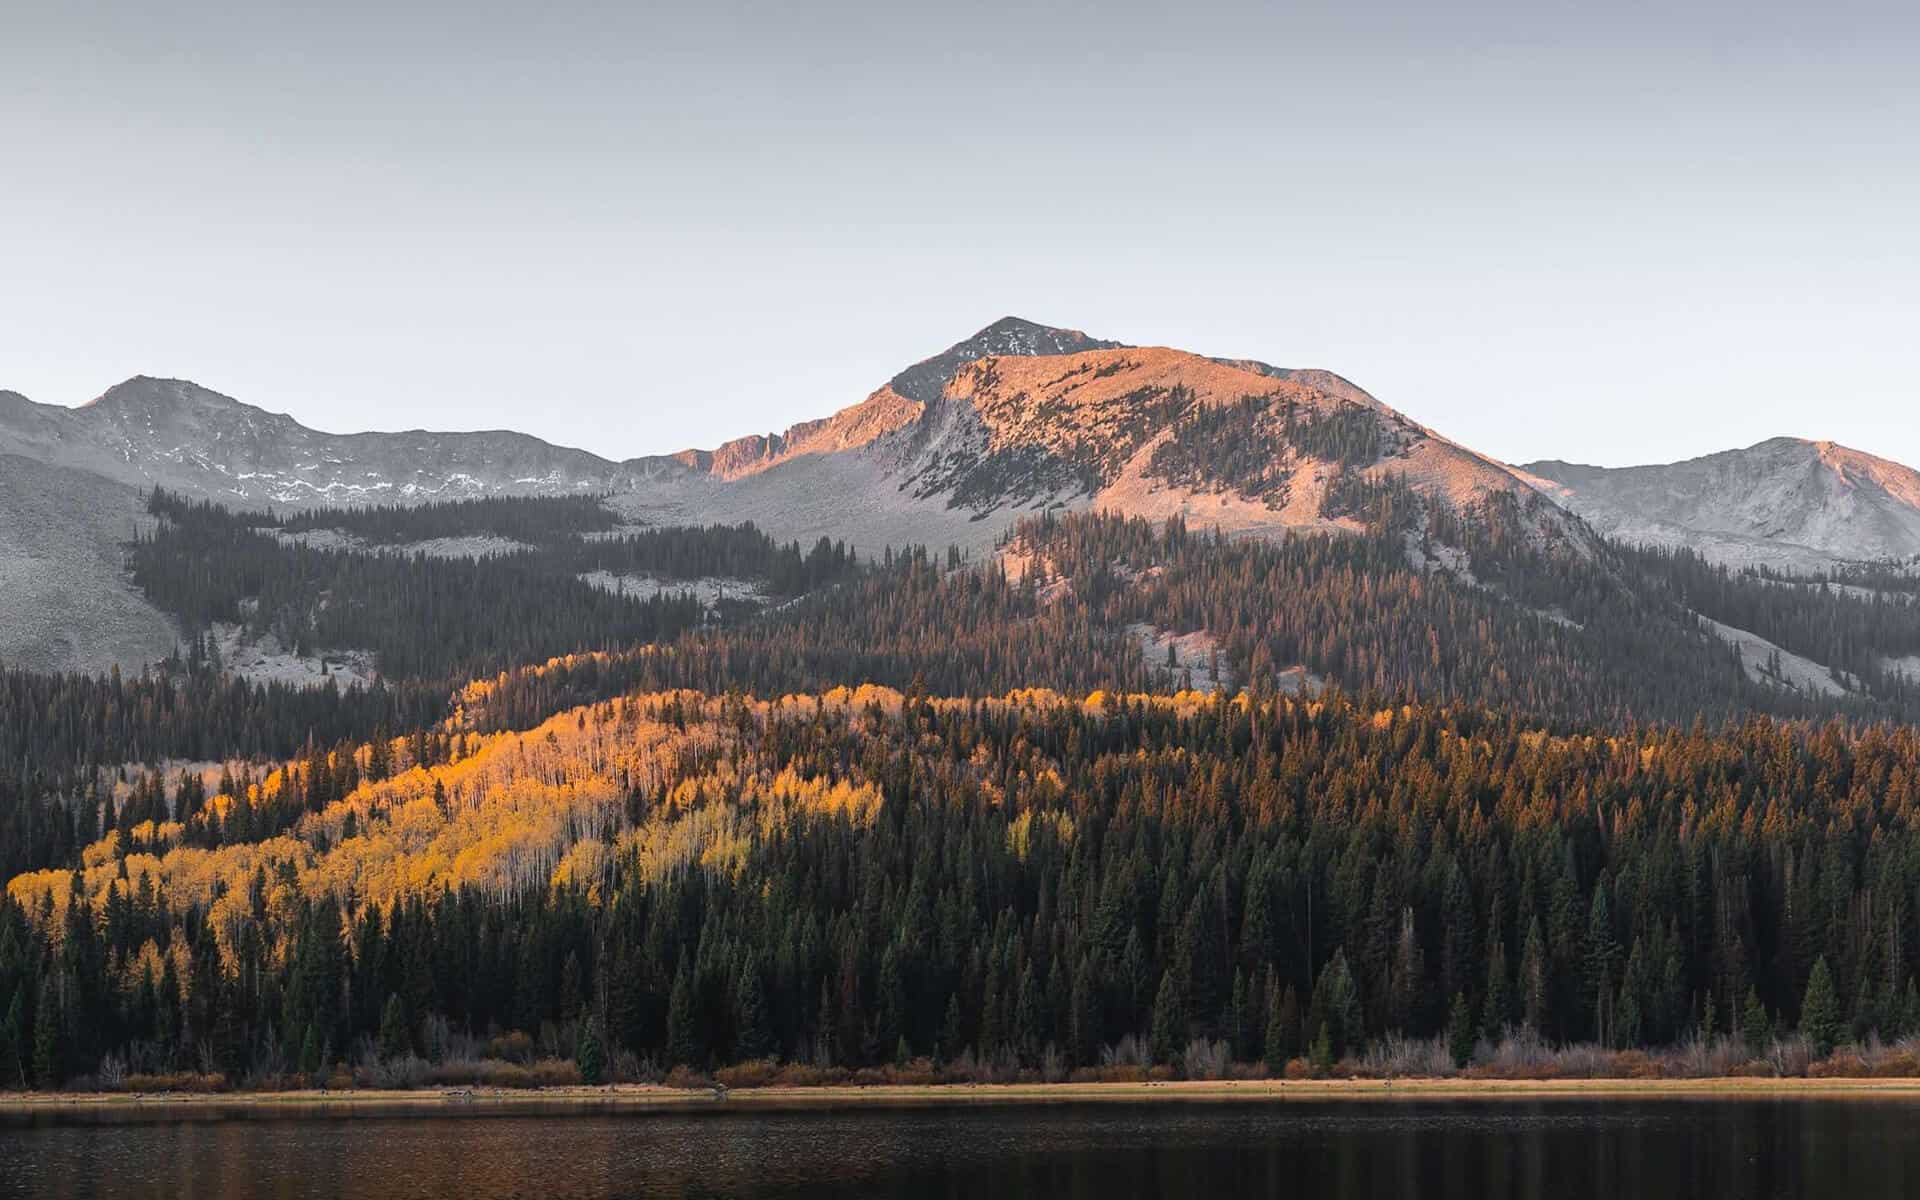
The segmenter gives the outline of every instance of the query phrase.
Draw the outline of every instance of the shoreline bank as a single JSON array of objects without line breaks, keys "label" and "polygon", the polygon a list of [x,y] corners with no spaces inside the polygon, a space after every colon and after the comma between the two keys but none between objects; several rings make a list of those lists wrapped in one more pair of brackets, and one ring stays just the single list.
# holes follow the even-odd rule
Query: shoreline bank
[{"label": "shoreline bank", "polygon": [[1242,1103],[1588,1100],[1920,1099],[1920,1078],[1726,1078],[1696,1079],[1566,1079],[1556,1080],[1366,1079],[1023,1084],[945,1084],[750,1088],[726,1092],[647,1085],[574,1086],[518,1090],[472,1089],[166,1093],[17,1093],[0,1095],[0,1118],[59,1117],[139,1118],[290,1116],[616,1115],[654,1112],[668,1114],[1080,1104]]}]

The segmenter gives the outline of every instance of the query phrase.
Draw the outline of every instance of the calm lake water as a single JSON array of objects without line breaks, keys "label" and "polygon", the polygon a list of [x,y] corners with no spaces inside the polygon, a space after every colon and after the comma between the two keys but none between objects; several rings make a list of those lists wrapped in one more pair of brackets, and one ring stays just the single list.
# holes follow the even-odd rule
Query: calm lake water
[{"label": "calm lake water", "polygon": [[0,1194],[40,1197],[421,1198],[819,1197],[1278,1197],[1574,1200],[1817,1197],[1863,1200],[1920,1195],[1920,1103],[1789,1099],[1764,1101],[1371,1103],[993,1108],[677,1116],[228,1118],[109,1124],[14,1120],[0,1125]]}]

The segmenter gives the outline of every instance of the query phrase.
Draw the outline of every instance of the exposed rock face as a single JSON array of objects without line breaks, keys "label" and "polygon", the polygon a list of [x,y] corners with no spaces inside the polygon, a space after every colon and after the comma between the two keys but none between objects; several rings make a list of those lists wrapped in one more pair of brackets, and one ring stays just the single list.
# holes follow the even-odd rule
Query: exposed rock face
[{"label": "exposed rock face", "polygon": [[1749,447],[1671,464],[1612,469],[1545,460],[1521,468],[1545,494],[1586,518],[1599,531],[1628,541],[1693,549],[1710,558],[1734,565],[1765,565],[1789,569],[1817,569],[1838,562],[1912,558],[1920,553],[1920,471],[1830,442],[1777,438]]}]

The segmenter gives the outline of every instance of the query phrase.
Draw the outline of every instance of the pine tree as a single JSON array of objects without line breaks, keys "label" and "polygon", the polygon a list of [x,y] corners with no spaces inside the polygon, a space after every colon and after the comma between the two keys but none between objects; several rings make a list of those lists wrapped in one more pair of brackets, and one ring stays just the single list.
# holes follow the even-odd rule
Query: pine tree
[{"label": "pine tree", "polygon": [[323,1065],[323,1047],[317,1025],[310,1024],[306,1027],[300,1053],[299,1066],[302,1073],[309,1076],[317,1076]]},{"label": "pine tree", "polygon": [[941,1027],[940,1042],[940,1051],[943,1057],[949,1060],[958,1057],[964,1048],[965,1042],[964,1027],[958,992],[950,994]]},{"label": "pine tree", "polygon": [[1606,881],[1603,877],[1596,885],[1590,912],[1586,943],[1587,996],[1591,1004],[1592,1022],[1590,1029],[1594,1038],[1602,1044],[1611,1045],[1613,1036],[1615,988],[1614,973],[1618,952],[1612,922]]},{"label": "pine tree", "polygon": [[27,985],[23,983],[14,989],[3,1020],[0,1020],[0,1085],[10,1086],[16,1083],[22,1087],[26,1086],[27,1059],[28,1055],[26,1044],[24,998]]},{"label": "pine tree", "polygon": [[773,1037],[770,1029],[763,984],[755,955],[750,951],[743,958],[733,989],[734,1018],[736,1035],[735,1047],[736,1057],[741,1060],[755,1060],[765,1058],[774,1053]]},{"label": "pine tree", "polygon": [[597,1086],[606,1080],[606,1052],[601,1033],[599,1019],[595,1016],[581,1021],[576,1045],[575,1062],[583,1082],[590,1086]]},{"label": "pine tree", "polygon": [[1839,1002],[1824,954],[1816,960],[1811,972],[1802,1005],[1800,1031],[1808,1040],[1816,1059],[1823,1059],[1832,1053],[1840,1034]]},{"label": "pine tree", "polygon": [[384,1060],[392,1061],[407,1057],[413,1052],[413,1041],[403,1002],[398,994],[390,993],[382,1013],[379,1036],[380,1055]]},{"label": "pine tree", "polygon": [[[1091,966],[1084,955],[1074,973],[1070,1001],[1068,1050],[1072,1064],[1082,1066],[1093,1064],[1098,1058],[1102,1033],[1091,976]],[[957,1022],[957,1008],[950,1012]]]},{"label": "pine tree", "polygon": [[1161,1063],[1174,1063],[1184,1050],[1188,1039],[1188,1027],[1183,998],[1177,982],[1170,969],[1163,972],[1153,1008],[1150,1039],[1150,1050],[1155,1061]]},{"label": "pine tree", "polygon": [[698,1027],[698,1017],[691,978],[684,955],[676,970],[669,1003],[667,1027],[667,1055],[670,1063],[696,1067],[704,1065],[706,1058],[703,1040]]},{"label": "pine tree", "polygon": [[57,1087],[66,1077],[63,1017],[51,975],[43,979],[38,1002],[35,1007],[34,1024],[33,1076],[37,1087],[50,1090]]},{"label": "pine tree", "polygon": [[1310,1050],[1309,1059],[1316,1075],[1324,1077],[1332,1071],[1336,1061],[1336,1056],[1327,1023],[1323,1020],[1319,1026]]},{"label": "pine tree", "polygon": [[1747,992],[1741,1020],[1741,1034],[1749,1053],[1756,1056],[1764,1052],[1772,1038],[1771,1022],[1755,988],[1750,986]]},{"label": "pine tree", "polygon": [[1498,1044],[1505,1035],[1511,1018],[1511,1002],[1504,941],[1496,929],[1493,934],[1489,956],[1486,992],[1482,1007],[1481,1033],[1490,1044]]},{"label": "pine tree", "polygon": [[1334,1058],[1339,1058],[1358,1047],[1366,1035],[1361,998],[1343,949],[1337,949],[1322,973],[1315,989],[1311,1007],[1312,1022],[1329,1037]]},{"label": "pine tree", "polygon": [[1465,1068],[1470,1061],[1475,1047],[1477,1035],[1472,1008],[1464,992],[1455,992],[1449,1016],[1448,1046],[1455,1068]]},{"label": "pine tree", "polygon": [[1530,918],[1524,943],[1520,969],[1520,982],[1523,1022],[1528,1028],[1537,1032],[1546,1032],[1549,1000],[1551,992],[1550,969],[1541,928],[1538,917]]},{"label": "pine tree", "polygon": [[1270,967],[1267,991],[1268,999],[1264,1034],[1263,1057],[1269,1074],[1275,1077],[1282,1075],[1297,1046],[1290,1025],[1297,1021],[1297,1005],[1291,985],[1283,990],[1277,983],[1277,974]]}]

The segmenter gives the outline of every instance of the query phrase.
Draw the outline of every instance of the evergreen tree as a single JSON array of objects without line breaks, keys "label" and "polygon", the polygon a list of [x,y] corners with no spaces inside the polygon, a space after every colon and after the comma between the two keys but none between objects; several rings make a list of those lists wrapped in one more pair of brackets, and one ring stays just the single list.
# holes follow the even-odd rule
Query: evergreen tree
[{"label": "evergreen tree", "polygon": [[403,1002],[398,994],[390,993],[382,1012],[379,1036],[379,1048],[381,1057],[389,1061],[404,1058],[413,1052],[413,1041]]},{"label": "evergreen tree", "polygon": [[1493,935],[1489,956],[1486,986],[1481,1023],[1482,1034],[1490,1044],[1498,1044],[1505,1035],[1511,1019],[1511,1002],[1504,940],[1495,930]]},{"label": "evergreen tree", "polygon": [[302,1073],[310,1077],[318,1075],[324,1065],[324,1050],[322,1041],[317,1025],[309,1024],[306,1028],[300,1051],[299,1068]]},{"label": "evergreen tree", "polygon": [[1315,989],[1311,1009],[1313,1023],[1329,1040],[1334,1058],[1341,1058],[1365,1039],[1363,1010],[1357,985],[1349,968],[1344,949],[1337,949],[1322,973]]},{"label": "evergreen tree", "polygon": [[1546,1032],[1551,993],[1551,970],[1544,939],[1538,917],[1530,918],[1525,939],[1520,967],[1520,980],[1523,1022],[1526,1027],[1536,1032]]},{"label": "evergreen tree", "polygon": [[1741,1034],[1749,1053],[1756,1056],[1764,1052],[1772,1038],[1771,1022],[1755,988],[1750,986],[1747,992],[1741,1020]]},{"label": "evergreen tree", "polygon": [[773,1054],[774,1046],[767,1013],[764,989],[756,958],[751,951],[743,958],[733,990],[736,1059],[753,1061]]},{"label": "evergreen tree", "polygon": [[706,1058],[704,1043],[698,1023],[698,1015],[691,978],[684,957],[676,970],[670,998],[667,1023],[667,1054],[669,1062],[697,1067],[705,1064]]},{"label": "evergreen tree", "polygon": [[[1089,960],[1084,955],[1074,973],[1070,1002],[1068,1051],[1072,1064],[1082,1066],[1091,1065],[1098,1060],[1102,1038],[1099,1013],[1096,1004]],[[951,1013],[957,1023],[957,1007]]]},{"label": "evergreen tree", "polygon": [[0,1021],[0,1086],[26,1086],[29,1053],[25,1028],[26,1020],[24,1002],[25,984],[13,988],[4,1019]]},{"label": "evergreen tree", "polygon": [[35,1007],[33,1026],[34,1034],[33,1075],[36,1085],[44,1090],[52,1090],[65,1080],[67,1072],[63,1018],[53,977],[49,976],[43,980],[38,1003]]},{"label": "evergreen tree", "polygon": [[1473,1011],[1464,992],[1456,992],[1450,1009],[1448,1041],[1449,1051],[1456,1068],[1465,1068],[1471,1060],[1477,1038]]},{"label": "evergreen tree", "polygon": [[1590,912],[1585,949],[1587,993],[1592,1019],[1589,1027],[1595,1039],[1604,1045],[1612,1044],[1614,1035],[1615,967],[1618,954],[1605,879],[1595,885]]},{"label": "evergreen tree", "polygon": [[590,1086],[598,1086],[606,1080],[606,1054],[598,1017],[590,1017],[580,1022],[575,1054],[575,1062],[583,1082]]},{"label": "evergreen tree", "polygon": [[1282,990],[1278,983],[1276,974],[1270,967],[1267,991],[1269,997],[1264,1036],[1263,1057],[1269,1073],[1275,1077],[1280,1076],[1297,1049],[1297,1002],[1291,985]]},{"label": "evergreen tree", "polygon": [[1810,974],[1801,1010],[1800,1032],[1807,1038],[1816,1058],[1823,1059],[1832,1053],[1840,1035],[1841,1022],[1839,1002],[1825,956],[1821,955],[1815,962]]},{"label": "evergreen tree", "polygon": [[1189,1029],[1181,990],[1170,969],[1163,972],[1153,1007],[1150,1040],[1150,1051],[1155,1061],[1161,1063],[1174,1063],[1184,1051],[1188,1040]]},{"label": "evergreen tree", "polygon": [[1309,1060],[1317,1076],[1324,1077],[1332,1071],[1336,1061],[1336,1055],[1327,1022],[1321,1021],[1309,1052]]}]

